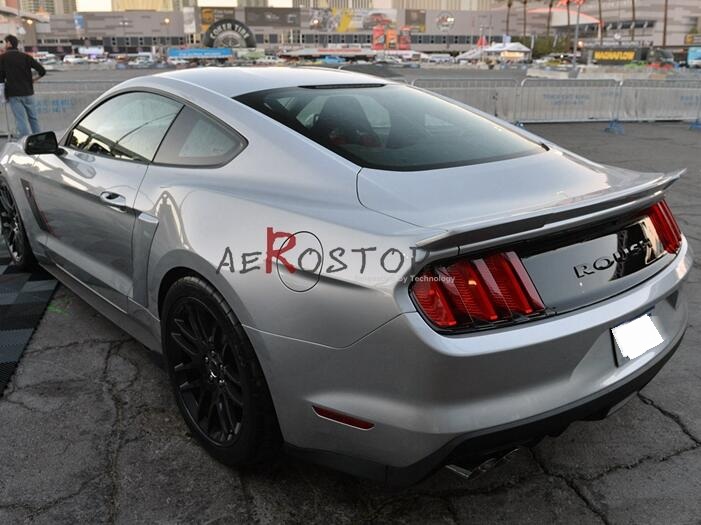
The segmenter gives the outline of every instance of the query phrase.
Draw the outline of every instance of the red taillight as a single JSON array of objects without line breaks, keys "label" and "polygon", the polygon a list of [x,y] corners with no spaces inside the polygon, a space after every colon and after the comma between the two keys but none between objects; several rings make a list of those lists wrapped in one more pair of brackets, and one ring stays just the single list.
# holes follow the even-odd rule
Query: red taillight
[{"label": "red taillight", "polygon": [[519,257],[513,252],[491,254],[482,258],[462,259],[446,265],[438,265],[425,270],[420,274],[412,287],[411,293],[420,309],[433,324],[440,328],[458,329],[482,326],[539,314],[545,309],[537,291]]},{"label": "red taillight", "polygon": [[457,323],[452,313],[444,291],[437,281],[438,277],[430,271],[426,271],[418,278],[413,287],[413,293],[423,312],[438,326],[443,328],[455,326]]},{"label": "red taillight", "polygon": [[670,253],[675,253],[680,249],[682,237],[681,231],[669,207],[665,201],[660,201],[648,210],[648,215],[652,222],[656,232],[666,251]]}]

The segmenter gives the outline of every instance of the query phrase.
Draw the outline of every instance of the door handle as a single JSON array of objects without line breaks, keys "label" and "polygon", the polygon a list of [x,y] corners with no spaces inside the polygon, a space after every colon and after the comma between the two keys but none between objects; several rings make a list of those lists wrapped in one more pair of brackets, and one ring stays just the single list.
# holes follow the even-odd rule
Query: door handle
[{"label": "door handle", "polygon": [[100,195],[100,201],[105,204],[112,207],[123,211],[127,209],[126,197],[116,193],[110,192],[102,192]]}]

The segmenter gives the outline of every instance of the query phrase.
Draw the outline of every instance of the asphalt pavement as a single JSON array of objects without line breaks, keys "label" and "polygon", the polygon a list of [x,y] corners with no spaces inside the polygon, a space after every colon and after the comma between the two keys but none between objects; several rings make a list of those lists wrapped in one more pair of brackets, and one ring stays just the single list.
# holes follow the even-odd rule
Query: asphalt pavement
[{"label": "asphalt pavement", "polygon": [[[59,287],[4,397],[0,401],[0,524],[29,522],[53,524],[94,523],[511,523],[699,524],[701,519],[701,317],[701,275],[695,267],[686,288],[691,310],[690,326],[682,346],[657,378],[626,406],[605,421],[576,423],[558,438],[548,438],[533,450],[521,450],[509,462],[473,481],[462,480],[445,469],[412,489],[397,491],[284,457],[264,468],[235,470],[217,464],[194,442],[176,410],[159,355],[146,350],[64,288]],[[701,253],[701,133],[681,123],[626,124],[624,136],[603,133],[604,124],[566,124],[530,126],[532,130],[594,160],[636,169],[666,171],[688,166],[689,174],[672,188],[669,201],[696,253]]]}]

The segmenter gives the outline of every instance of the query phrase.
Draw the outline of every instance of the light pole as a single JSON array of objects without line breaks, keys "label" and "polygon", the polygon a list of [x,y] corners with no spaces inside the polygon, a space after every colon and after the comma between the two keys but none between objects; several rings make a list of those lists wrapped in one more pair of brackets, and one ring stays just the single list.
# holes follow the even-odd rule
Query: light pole
[{"label": "light pole", "polygon": [[574,0],[577,5],[577,9],[575,31],[573,46],[572,71],[573,76],[576,75],[577,67],[577,54],[579,38],[579,29],[580,19],[581,7],[585,0]]},{"label": "light pole", "polygon": [[165,17],[162,24],[166,26],[166,44],[169,45],[170,33],[169,29],[171,21],[169,17]]},{"label": "light pole", "polygon": [[123,17],[118,23],[118,25],[122,28],[123,38],[126,38],[126,28],[130,26],[131,22],[125,17]]},{"label": "light pole", "polygon": [[668,5],[669,1],[665,0],[664,7],[663,33],[662,44],[664,48],[667,44],[667,40],[668,18]]}]

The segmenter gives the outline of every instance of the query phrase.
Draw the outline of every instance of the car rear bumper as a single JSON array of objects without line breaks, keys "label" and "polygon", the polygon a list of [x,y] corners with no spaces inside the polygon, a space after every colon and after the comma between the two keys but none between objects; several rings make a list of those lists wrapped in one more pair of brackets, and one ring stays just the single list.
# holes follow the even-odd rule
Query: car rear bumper
[{"label": "car rear bumper", "polygon": [[[416,312],[402,314],[349,347],[331,348],[248,330],[269,382],[283,435],[291,452],[341,470],[395,484],[414,483],[448,461],[473,461],[563,430],[571,421],[604,416],[613,407],[644,386],[655,375],[679,345],[689,318],[681,284],[692,266],[692,254],[685,240],[680,252],[670,265],[642,284],[622,294],[580,310],[512,328],[448,337],[435,333]],[[649,312],[664,342],[634,360],[617,367],[611,328]],[[362,430],[321,418],[311,409],[314,404],[374,423],[372,430]]]},{"label": "car rear bumper", "polygon": [[434,452],[411,465],[396,467],[365,459],[323,450],[302,448],[286,443],[285,448],[288,453],[296,457],[357,476],[380,481],[392,486],[408,486],[420,481],[441,467],[452,463],[476,465],[489,458],[499,456],[520,446],[531,446],[547,435],[557,436],[574,421],[603,419],[610,411],[626,401],[653,379],[677,349],[682,340],[680,336],[678,341],[656,359],[624,380],[594,395],[543,414],[508,424],[473,432],[454,438]]}]

